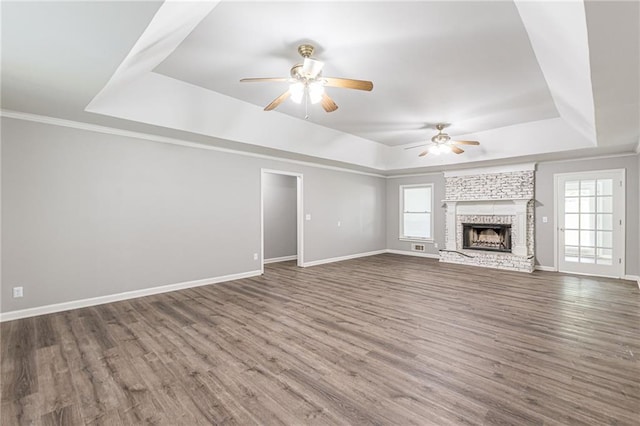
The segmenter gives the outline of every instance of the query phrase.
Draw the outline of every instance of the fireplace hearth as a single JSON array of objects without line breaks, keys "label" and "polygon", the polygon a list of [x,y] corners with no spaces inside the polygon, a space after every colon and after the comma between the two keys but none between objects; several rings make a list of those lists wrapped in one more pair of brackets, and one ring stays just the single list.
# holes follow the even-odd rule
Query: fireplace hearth
[{"label": "fireplace hearth", "polygon": [[463,249],[503,252],[512,253],[511,228],[511,224],[489,224],[463,223]]}]

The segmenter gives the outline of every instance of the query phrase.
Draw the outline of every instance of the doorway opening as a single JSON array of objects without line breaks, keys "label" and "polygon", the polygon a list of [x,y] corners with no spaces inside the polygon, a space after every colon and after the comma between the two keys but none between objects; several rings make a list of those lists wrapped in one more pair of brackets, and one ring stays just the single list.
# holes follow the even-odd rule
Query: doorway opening
[{"label": "doorway opening", "polygon": [[296,260],[296,264],[300,267],[304,265],[303,244],[303,175],[284,171],[261,169],[261,270],[264,274],[264,264],[269,263]]}]

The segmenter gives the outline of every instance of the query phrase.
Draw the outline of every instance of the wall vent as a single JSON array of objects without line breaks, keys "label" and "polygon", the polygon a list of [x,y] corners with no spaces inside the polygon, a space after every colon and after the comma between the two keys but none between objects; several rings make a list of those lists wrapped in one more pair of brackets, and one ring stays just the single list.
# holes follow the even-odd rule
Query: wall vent
[{"label": "wall vent", "polygon": [[425,250],[425,245],[423,244],[412,244],[412,249],[413,251],[424,252]]}]

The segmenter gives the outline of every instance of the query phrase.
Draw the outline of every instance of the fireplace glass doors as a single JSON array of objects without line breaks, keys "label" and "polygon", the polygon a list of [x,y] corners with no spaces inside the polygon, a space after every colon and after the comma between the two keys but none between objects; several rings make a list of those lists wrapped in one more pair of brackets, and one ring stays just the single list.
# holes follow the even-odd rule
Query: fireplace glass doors
[{"label": "fireplace glass doors", "polygon": [[511,224],[485,224],[463,223],[463,249],[484,250],[489,251],[506,252],[510,253],[512,251],[511,236]]}]

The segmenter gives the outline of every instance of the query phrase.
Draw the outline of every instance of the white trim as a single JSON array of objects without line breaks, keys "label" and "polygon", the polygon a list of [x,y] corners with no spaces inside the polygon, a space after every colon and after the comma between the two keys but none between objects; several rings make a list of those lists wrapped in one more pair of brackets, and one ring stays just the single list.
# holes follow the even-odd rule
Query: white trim
[{"label": "white trim", "polygon": [[261,172],[282,175],[297,177],[302,175],[301,173],[295,172],[286,171],[271,169],[261,168]]},{"label": "white trim", "polygon": [[547,266],[539,265],[535,265],[535,270],[545,271],[550,272],[557,272],[557,269],[553,266]]},{"label": "white trim", "polygon": [[265,173],[275,174],[296,177],[296,252],[297,266],[304,267],[304,185],[303,174],[293,172],[262,168],[260,176],[260,233],[261,239],[260,258],[262,259],[261,266],[262,273],[264,273],[264,264],[268,262],[264,258],[264,187],[263,185]]},{"label": "white trim", "polygon": [[288,159],[279,157],[242,151],[178,139],[145,133],[126,130],[86,123],[52,117],[1,109],[0,116],[20,120],[71,128],[100,133],[164,143],[187,147],[221,152],[288,163],[306,166],[375,177],[386,178],[385,175],[355,170],[341,167],[324,165],[305,161]]},{"label": "white trim", "polygon": [[261,274],[264,274],[264,266],[265,262],[264,257],[264,173],[261,169],[260,176],[260,223],[259,221],[260,227],[260,268]]},{"label": "white trim", "polygon": [[613,154],[597,155],[586,157],[580,157],[563,159],[553,160],[544,160],[538,162],[541,164],[571,162],[581,161],[596,160],[602,159],[624,157],[636,155],[631,152],[622,152],[624,153]]},{"label": "white trim", "polygon": [[522,171],[535,171],[536,163],[532,162],[533,163],[511,164],[499,166],[489,167],[474,168],[443,172],[445,178],[450,177],[456,177],[473,175],[484,174],[494,174],[515,172]]},{"label": "white trim", "polygon": [[[615,154],[594,155],[594,156],[570,158],[553,160],[536,160],[536,164],[542,164],[557,163],[570,162],[594,160],[613,158],[633,156],[640,154],[640,141],[634,152],[626,152]],[[414,177],[432,176],[447,173],[446,171],[442,170],[443,171],[438,171],[419,173],[389,175],[384,177],[388,179],[396,179]],[[487,166],[498,170],[498,173],[506,168],[511,164],[507,163],[503,166]],[[401,169],[391,169],[384,171],[388,172],[393,172]],[[458,169],[461,171],[470,170],[469,169],[462,169]],[[455,170],[448,173],[455,173]]]},{"label": "white trim", "polygon": [[434,238],[427,239],[413,238],[403,237],[399,237],[398,240],[401,241],[417,243],[422,244],[432,244],[436,243]]},{"label": "white trim", "polygon": [[410,256],[427,258],[438,259],[440,258],[439,254],[436,254],[417,252],[402,250],[388,249],[387,248],[386,253],[402,255]]},{"label": "white trim", "polygon": [[554,174],[553,179],[554,179],[553,194],[553,225],[554,223],[553,234],[554,239],[553,248],[553,266],[556,271],[558,270],[559,262],[559,241],[558,210],[558,204],[559,196],[558,191],[560,178],[559,174]]},{"label": "white trim", "polygon": [[71,301],[25,309],[0,313],[0,322],[8,321],[69,310],[87,307],[114,302],[180,290],[230,281],[253,277],[261,275],[260,270],[246,272],[179,283],[160,286],[96,297]]},{"label": "white trim", "polygon": [[[625,171],[626,173],[626,168],[619,168],[615,169],[596,169],[580,171],[570,172],[554,173],[554,176],[562,176],[569,177],[572,175],[577,175],[597,173],[616,173],[621,171]],[[626,178],[626,174],[624,177]]]},{"label": "white trim", "polygon": [[379,250],[368,252],[331,258],[322,259],[305,263],[301,266],[306,267],[316,266],[324,264],[338,262],[358,258],[371,256],[388,253],[386,249],[382,249],[384,250]]},{"label": "white trim", "polygon": [[[626,268],[626,202],[627,195],[626,192],[626,168],[621,168],[617,169],[606,169],[602,170],[596,169],[583,171],[554,173],[554,200],[553,204],[554,216],[554,265],[559,272],[582,275],[587,275],[621,279]],[[560,222],[560,205],[564,213],[564,193],[560,193],[560,186],[561,180],[569,178],[581,179],[586,175],[590,176],[601,174],[619,174],[616,178],[620,177],[621,181],[621,188],[619,209],[621,212],[618,219],[616,219],[616,206],[614,206],[614,225],[619,220],[622,228],[619,232],[622,240],[617,242],[617,247],[612,248],[619,258],[620,262],[618,268],[621,274],[612,275],[570,271],[563,271],[561,268],[567,267],[566,262],[561,262],[560,237],[560,223],[564,224],[564,219]],[[575,266],[583,265],[583,269],[589,268],[589,264],[575,264]],[[562,203],[559,201],[562,194]],[[612,232],[616,233],[615,228]]]},{"label": "white trim", "polygon": [[297,216],[297,265],[299,267],[303,267],[304,261],[304,226],[305,222],[304,199],[304,178],[303,174],[299,174],[296,178],[296,190],[297,202],[296,206]]},{"label": "white trim", "polygon": [[[431,242],[434,238],[434,205],[435,187],[434,183],[420,183],[418,184],[402,184],[398,185],[399,211],[399,220],[398,224],[399,228],[399,232],[398,239],[404,241]],[[430,221],[429,226],[429,238],[421,238],[404,235],[404,190],[407,188],[430,188],[430,209],[428,212]]]},{"label": "white trim", "polygon": [[583,272],[578,272],[570,271],[558,270],[557,272],[570,275],[575,275],[587,277],[601,278],[620,279],[625,279],[624,276],[609,275],[603,274],[598,274]]},{"label": "white trim", "polygon": [[[506,172],[515,165],[511,164],[483,168],[463,169],[456,171],[441,171],[407,174],[389,175],[360,171],[352,169],[278,157],[219,147],[173,138],[87,123],[4,109],[0,109],[0,116],[14,119],[77,129],[82,130],[133,138],[199,149],[216,151],[257,158],[280,161],[287,163],[362,175],[390,179],[395,179],[441,175],[446,177],[473,174],[478,170],[492,170],[496,173]],[[576,158],[553,160],[540,160],[536,163],[544,164],[592,160],[640,155],[640,143],[638,143],[635,152]],[[381,170],[381,172],[391,172],[394,170]],[[486,171],[483,173],[491,173],[490,171]]]},{"label": "white trim", "polygon": [[282,262],[286,261],[297,260],[297,255],[293,255],[291,256],[286,256],[274,258],[266,259],[265,258],[263,264],[275,263]]},{"label": "white trim", "polygon": [[636,281],[638,282],[639,288],[640,286],[640,276],[636,275],[631,275],[627,274],[622,277],[623,280]]},{"label": "white trim", "polygon": [[421,177],[439,175],[441,175],[445,172],[441,171],[437,171],[439,172],[428,172],[422,173],[408,174],[404,174],[385,176],[388,179],[409,178],[410,177]]}]

